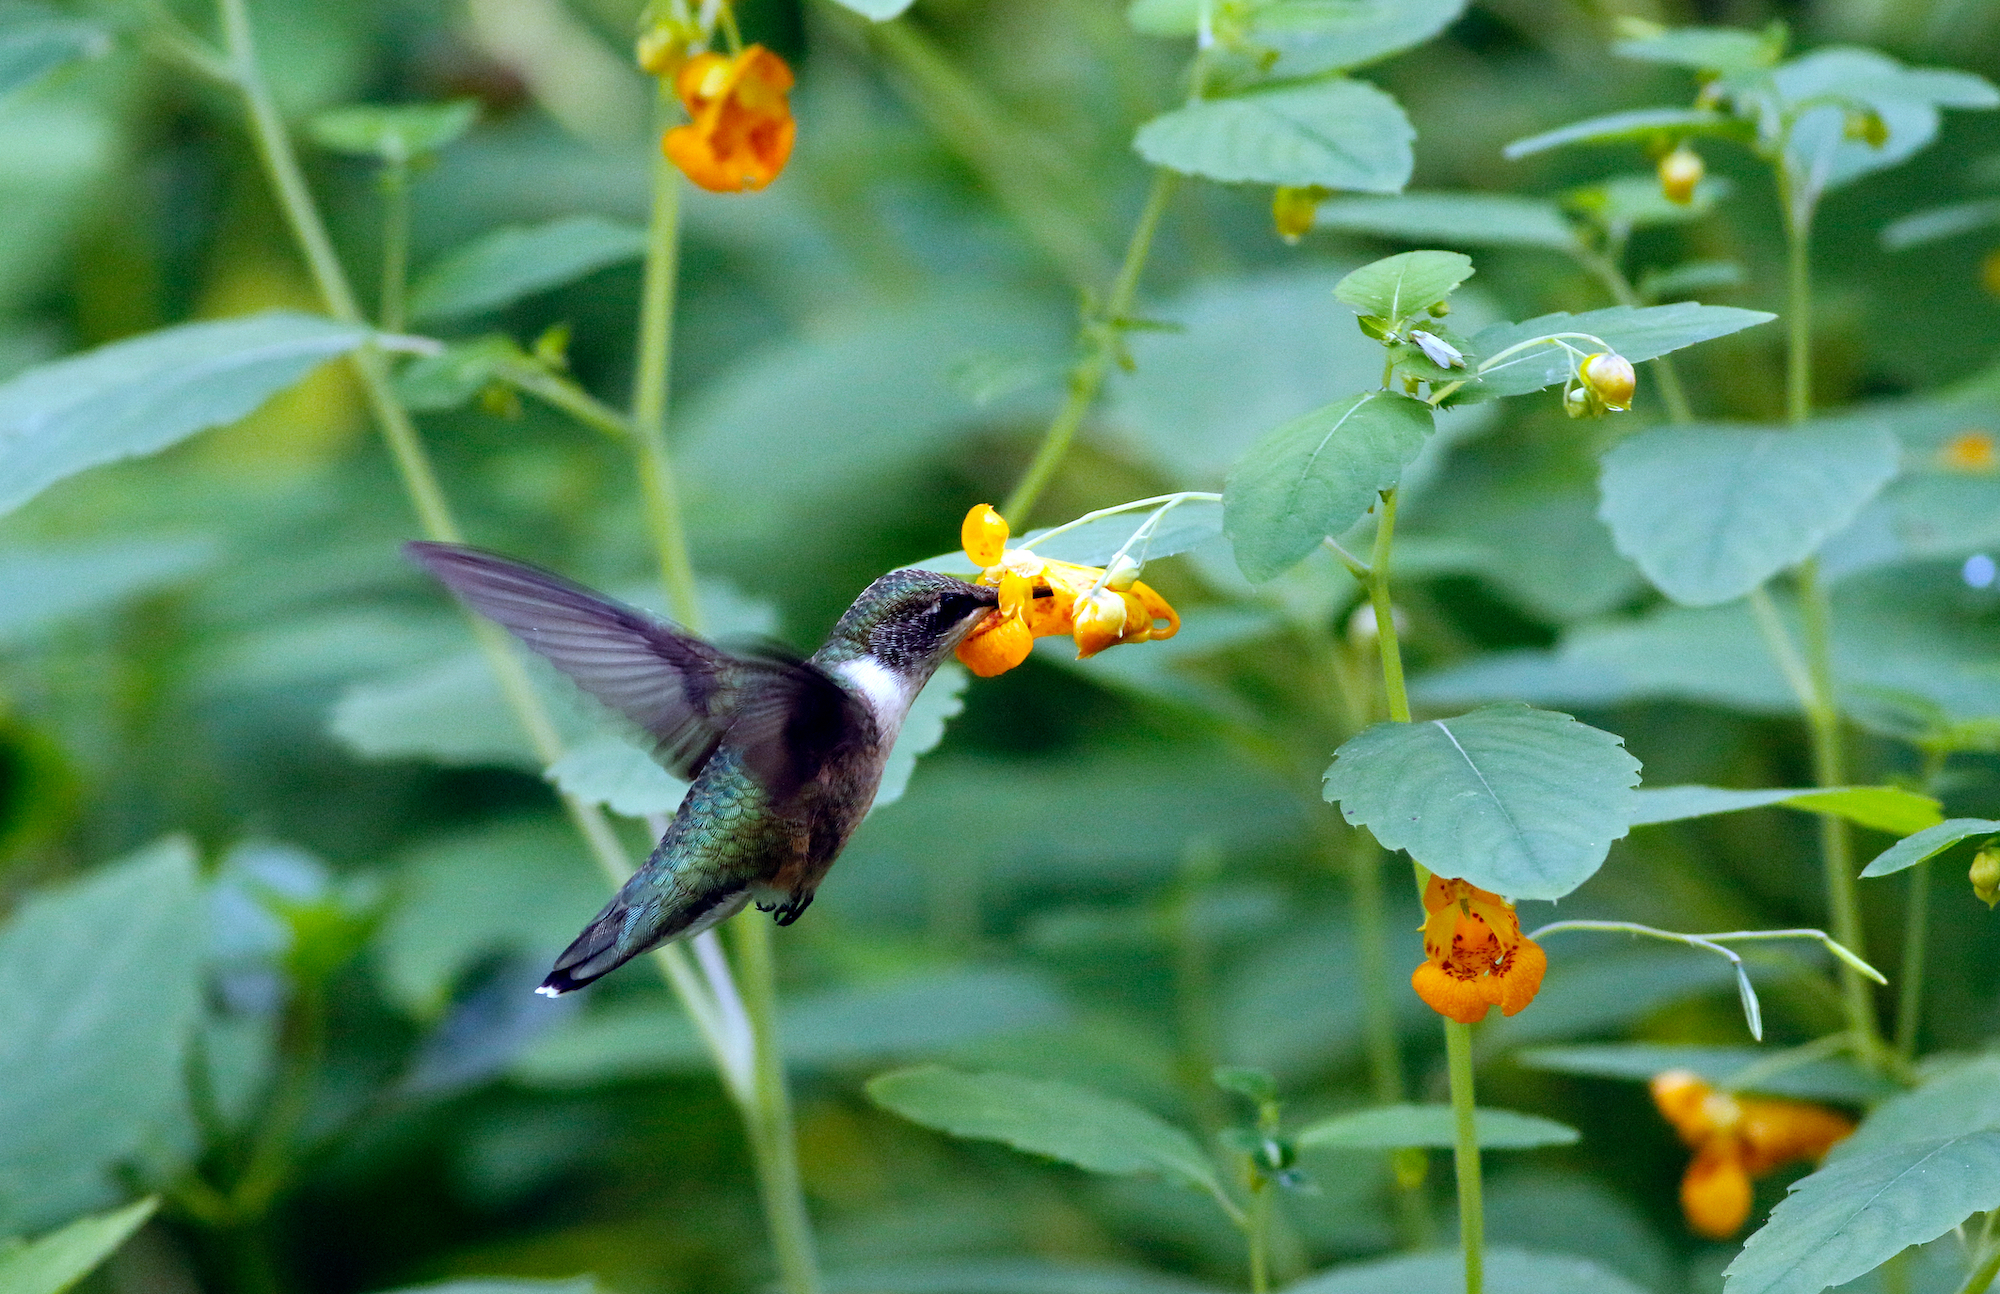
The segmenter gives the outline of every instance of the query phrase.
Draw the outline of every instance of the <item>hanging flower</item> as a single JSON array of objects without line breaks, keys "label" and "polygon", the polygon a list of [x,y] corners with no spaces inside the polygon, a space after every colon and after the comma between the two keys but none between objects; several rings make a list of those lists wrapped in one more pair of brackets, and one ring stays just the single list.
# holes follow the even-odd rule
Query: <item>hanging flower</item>
[{"label": "hanging flower", "polygon": [[1080,660],[1116,644],[1170,638],[1180,627],[1176,613],[1153,589],[1135,579],[1138,567],[1128,559],[1114,563],[1110,571],[1044,558],[1031,550],[1006,548],[1010,532],[1006,522],[989,505],[981,504],[969,511],[961,527],[961,540],[968,557],[983,570],[976,582],[999,590],[999,606],[957,649],[957,658],[980,677],[991,677],[1016,667],[1026,658],[1036,637],[1067,635],[1075,639]]},{"label": "hanging flower", "polygon": [[691,117],[690,123],[667,131],[661,144],[667,156],[699,187],[720,193],[762,189],[780,173],[791,153],[797,128],[786,99],[794,78],[784,59],[755,43],[732,57],[710,52],[694,56],[681,65],[675,79],[675,91]]},{"label": "hanging flower", "polygon": [[1663,194],[1670,202],[1685,206],[1692,203],[1697,188],[1705,173],[1705,167],[1701,156],[1686,144],[1682,143],[1659,159],[1657,170]]},{"label": "hanging flower", "polygon": [[1585,357],[1578,369],[1583,386],[1600,406],[1600,410],[1629,411],[1636,389],[1636,373],[1630,361],[1615,353],[1601,352]]},{"label": "hanging flower", "polygon": [[1426,959],[1412,974],[1412,987],[1430,1008],[1459,1023],[1472,1024],[1484,1019],[1491,1006],[1498,1005],[1506,1016],[1514,1015],[1534,999],[1546,970],[1547,958],[1540,946],[1522,934],[1514,908],[1505,899],[1462,880],[1431,876],[1422,899],[1427,916],[1423,928]]},{"label": "hanging flower", "polygon": [[1291,187],[1281,186],[1274,190],[1272,209],[1274,229],[1286,244],[1295,244],[1314,227],[1318,205],[1329,195],[1329,191],[1318,186]]},{"label": "hanging flower", "polygon": [[1736,1096],[1718,1091],[1689,1070],[1672,1070],[1654,1076],[1649,1087],[1657,1109],[1695,1153],[1682,1180],[1680,1195],[1685,1218],[1696,1233],[1720,1241],[1734,1236],[1747,1221],[1752,1205],[1752,1180],[1798,1160],[1818,1160],[1854,1130],[1854,1120],[1836,1110],[1806,1102]]}]

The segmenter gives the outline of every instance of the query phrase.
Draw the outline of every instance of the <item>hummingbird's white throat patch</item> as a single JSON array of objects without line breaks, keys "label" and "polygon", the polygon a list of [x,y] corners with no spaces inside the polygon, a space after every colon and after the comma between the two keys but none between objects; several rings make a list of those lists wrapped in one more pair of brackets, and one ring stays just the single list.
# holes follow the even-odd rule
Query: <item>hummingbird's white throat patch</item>
[{"label": "hummingbird's white throat patch", "polygon": [[892,736],[898,730],[914,698],[915,690],[908,679],[871,656],[865,655],[836,665],[833,669],[865,698],[880,730],[887,736]]}]

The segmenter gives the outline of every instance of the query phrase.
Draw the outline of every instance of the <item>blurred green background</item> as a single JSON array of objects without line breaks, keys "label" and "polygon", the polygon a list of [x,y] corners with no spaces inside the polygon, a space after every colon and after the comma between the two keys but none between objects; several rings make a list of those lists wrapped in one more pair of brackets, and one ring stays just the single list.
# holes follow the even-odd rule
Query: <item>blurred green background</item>
[{"label": "blurred green background", "polygon": [[[637,965],[577,1000],[547,1003],[527,991],[605,895],[547,785],[506,734],[379,731],[368,706],[466,647],[464,620],[395,551],[418,531],[352,382],[336,364],[233,427],[66,482],[0,523],[0,879],[13,958],[104,994],[102,1027],[70,1049],[11,1054],[14,1112],[41,1125],[0,1162],[0,1233],[40,1231],[145,1189],[168,1194],[164,1213],[92,1280],[92,1290],[346,1293],[465,1275],[593,1276],[625,1293],[761,1289],[771,1274],[738,1120],[656,976]],[[867,822],[803,921],[777,935],[805,1183],[831,1283],[849,1290],[1007,1290],[1066,1271],[1079,1292],[1239,1287],[1242,1242],[1198,1196],[1148,1179],[1096,1179],[988,1144],[953,1142],[875,1109],[861,1081],[913,1057],[1077,1080],[1210,1132],[1249,1113],[1206,1079],[1218,1062],[1269,1068],[1298,1119],[1368,1102],[1345,855],[1317,779],[1349,719],[1323,658],[1355,595],[1329,558],[1253,591],[1216,545],[1147,572],[1182,612],[1182,637],[1076,665],[1058,648],[965,693],[965,709],[900,801]],[[1082,280],[1105,281],[1146,188],[1131,129],[1179,98],[1183,46],[1134,34],[1115,0],[923,0],[902,20],[991,102],[1030,181],[1004,202],[906,52],[832,4],[745,0],[740,23],[797,69],[798,153],[766,193],[688,198],[671,427],[710,603],[808,648],[873,575],[953,546],[964,509],[1007,494],[1060,395]],[[1646,614],[1657,601],[1593,517],[1599,427],[1561,419],[1554,395],[1456,413],[1409,498],[1402,596],[1419,701],[1448,708],[1502,694],[1563,706],[1626,738],[1650,784],[1806,785],[1800,730],[1754,643],[1682,651]],[[129,10],[78,6],[120,30],[108,51],[0,100],[0,374],[169,323],[317,303],[229,99],[148,53]],[[476,98],[481,122],[415,176],[414,266],[500,226],[588,213],[643,224],[651,153],[650,84],[629,64],[636,0],[257,0],[264,63],[293,121],[334,105]],[[1044,524],[1160,490],[1209,488],[1261,432],[1373,380],[1380,361],[1327,291],[1344,270],[1405,245],[1321,232],[1290,248],[1270,232],[1268,189],[1187,183],[1175,200],[1143,286],[1144,331],[1036,517]],[[1497,1241],[1589,1256],[1656,1294],[1713,1290],[1730,1250],[1688,1237],[1674,1201],[1684,1155],[1636,1085],[1523,1067],[1519,1047],[1580,1040],[1744,1041],[1726,967],[1681,950],[1572,937],[1533,1009],[1482,1034],[1482,1102],[1554,1116],[1584,1131],[1578,1146],[1490,1158],[1489,1230]],[[1852,41],[2000,77],[1994,7],[1964,0],[1668,5],[1496,0],[1365,75],[1397,94],[1418,127],[1416,188],[1545,194],[1648,169],[1637,149],[1579,149],[1508,164],[1502,143],[1593,112],[1688,99],[1686,75],[1608,56],[1614,18],[1792,25],[1797,47]],[[2000,116],[1956,112],[1930,151],[1829,197],[1819,224],[1818,403],[1887,401],[1912,452],[2000,422],[2000,309],[1979,271],[2000,230],[1890,253],[1877,235],[1896,216],[2000,187]],[[647,601],[651,558],[625,449],[536,403],[428,412],[421,424],[472,539]],[[1809,818],[1769,809],[1637,834],[1560,912],[1698,929],[1823,924]],[[1884,686],[1949,681],[1956,716],[2000,714],[2000,593],[1956,578],[1992,527],[1884,567],[1853,537],[1841,590]],[[1704,216],[1639,231],[1631,269],[1729,259],[1744,273],[1703,300],[1778,310],[1783,262],[1768,177],[1739,152],[1704,150],[1731,191]],[[630,386],[639,267],[628,260],[502,309],[422,325],[446,338],[567,328],[574,376],[614,404]],[[1285,1196],[1281,1276],[1398,1247],[1385,1167],[1373,1155],[1307,1155],[1318,1193]],[[1949,867],[1936,877],[1925,1043],[1970,1050],[2000,1030],[1993,920]],[[1680,363],[1703,417],[1777,420],[1782,410],[1781,333],[1765,326],[1690,351]],[[1460,308],[1475,322],[1607,305],[1597,282],[1546,250],[1484,250]],[[301,145],[352,275],[376,274],[380,197],[369,165]],[[1415,899],[1392,865],[1392,971],[1414,1096],[1443,1099],[1438,1028],[1400,982],[1420,956]],[[1771,957],[1754,968],[1778,1043],[1837,1027],[1823,962]],[[269,1208],[230,1226],[202,1221],[190,1181],[224,1185],[270,1163]],[[1973,752],[1948,765],[1947,813],[2000,816],[2000,762]],[[1872,958],[1895,961],[1903,890],[1870,882]],[[1872,781],[1917,775],[1908,747],[1868,736],[1856,760]],[[1450,1172],[1436,1155],[1428,1194],[1437,1234],[1450,1236]]]}]

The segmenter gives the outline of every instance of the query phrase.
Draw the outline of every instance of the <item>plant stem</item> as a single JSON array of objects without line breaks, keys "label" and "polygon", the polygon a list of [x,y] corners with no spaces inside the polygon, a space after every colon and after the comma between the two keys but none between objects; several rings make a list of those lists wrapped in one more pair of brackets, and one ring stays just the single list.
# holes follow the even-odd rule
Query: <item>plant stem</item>
[{"label": "plant stem", "polygon": [[1781,168],[1780,197],[1784,204],[1787,248],[1787,363],[1786,400],[1788,420],[1795,425],[1805,422],[1811,413],[1811,322],[1810,215],[1794,211],[1791,191],[1794,186]]},{"label": "plant stem", "polygon": [[406,159],[398,157],[386,162],[379,176],[383,205],[383,247],[378,312],[381,327],[385,332],[399,333],[404,330],[406,319],[405,300],[410,232],[409,167]]},{"label": "plant stem", "polygon": [[[1924,975],[1927,952],[1928,912],[1930,895],[1929,862],[1926,858],[1910,869],[1906,906],[1902,964],[1896,1020],[1895,1053],[1905,1064],[1915,1059],[1919,1039]],[[1948,751],[1940,746],[1929,746],[1924,753],[1922,785],[1926,792],[1934,791],[1948,757]]]},{"label": "plant stem", "polygon": [[1268,1294],[1270,1287],[1268,1243],[1269,1239],[1272,1192],[1267,1181],[1253,1171],[1255,1177],[1250,1188],[1250,1204],[1247,1212],[1246,1235],[1250,1273],[1251,1294]]},{"label": "plant stem", "polygon": [[1989,1213],[1986,1224],[1982,1231],[1982,1239],[1988,1241],[1989,1246],[1957,1294],[1985,1294],[2000,1273],[2000,1244],[1993,1244],[1990,1239],[1993,1228],[1994,1213]]},{"label": "plant stem", "polygon": [[1049,426],[1032,461],[1000,511],[1015,532],[1022,532],[1035,504],[1062,461],[1122,347],[1122,331],[1131,312],[1138,287],[1157,229],[1176,187],[1178,175],[1158,168],[1104,307],[1087,318],[1080,333],[1083,353],[1069,374],[1065,401]]},{"label": "plant stem", "polygon": [[1466,1294],[1483,1294],[1483,1205],[1480,1153],[1476,1135],[1474,1080],[1471,1049],[1471,1026],[1448,1020],[1444,1024],[1446,1038],[1450,1092],[1455,1124],[1454,1162],[1456,1171]]},{"label": "plant stem", "polygon": [[[666,433],[679,244],[680,172],[660,149],[653,150],[652,211],[644,272],[632,421],[638,471],[647,520],[673,616],[688,628],[699,628],[699,613],[691,560]],[[659,87],[661,128],[665,129],[679,108],[664,80]]]},{"label": "plant stem", "polygon": [[1375,616],[1377,641],[1390,718],[1397,722],[1409,722],[1411,717],[1390,590],[1390,564],[1396,515],[1397,490],[1392,488],[1382,493],[1378,526],[1371,557],[1368,590]]},{"label": "plant stem", "polygon": [[792,1113],[777,1028],[775,974],[770,922],[753,907],[730,923],[743,991],[743,1004],[755,1038],[754,1101],[745,1112],[767,1222],[779,1269],[779,1288],[787,1294],[816,1294],[821,1289],[814,1236],[803,1196]]}]

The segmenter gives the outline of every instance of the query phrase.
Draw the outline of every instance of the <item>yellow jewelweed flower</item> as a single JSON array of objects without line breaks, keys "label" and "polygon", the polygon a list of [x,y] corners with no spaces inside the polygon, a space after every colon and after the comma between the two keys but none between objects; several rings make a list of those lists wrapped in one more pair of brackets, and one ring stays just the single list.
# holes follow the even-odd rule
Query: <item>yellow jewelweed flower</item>
[{"label": "yellow jewelweed flower", "polygon": [[1492,1006],[1499,1005],[1506,1016],[1514,1015],[1534,999],[1547,967],[1547,956],[1537,943],[1523,935],[1513,906],[1499,896],[1462,880],[1431,876],[1422,899],[1427,916],[1423,928],[1426,959],[1412,974],[1412,987],[1430,1008],[1461,1024],[1483,1021]]},{"label": "yellow jewelweed flower", "polygon": [[1680,1194],[1684,1215],[1693,1231],[1710,1239],[1725,1240],[1738,1233],[1747,1220],[1752,1206],[1752,1181],[1798,1159],[1818,1160],[1855,1129],[1854,1119],[1833,1109],[1805,1102],[1736,1096],[1719,1092],[1691,1071],[1673,1069],[1654,1076],[1649,1087],[1657,1109],[1695,1153],[1683,1178]]},{"label": "yellow jewelweed flower", "polygon": [[971,508],[961,526],[961,540],[968,557],[982,569],[976,583],[999,589],[999,607],[957,647],[957,658],[977,675],[989,678],[1013,668],[1027,658],[1034,638],[1063,635],[1075,638],[1081,660],[1117,644],[1169,638],[1179,629],[1178,615],[1158,593],[1136,579],[1137,565],[1119,564],[1111,571],[1045,558],[1029,549],[1008,549],[1009,526],[989,504]]}]

